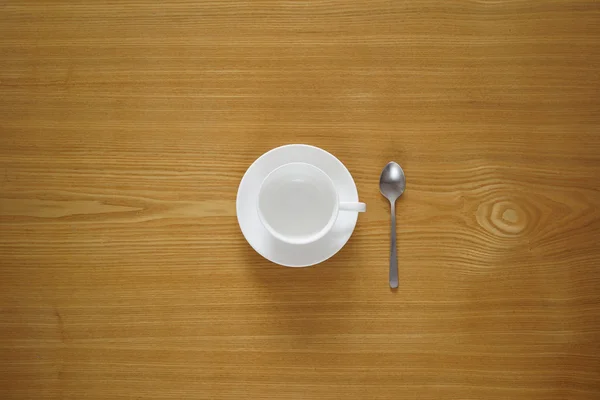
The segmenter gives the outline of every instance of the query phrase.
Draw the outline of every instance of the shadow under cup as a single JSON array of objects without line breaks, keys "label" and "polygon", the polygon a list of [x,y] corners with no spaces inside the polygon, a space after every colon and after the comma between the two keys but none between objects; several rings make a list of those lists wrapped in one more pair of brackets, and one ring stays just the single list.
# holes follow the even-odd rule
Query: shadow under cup
[{"label": "shadow under cup", "polygon": [[337,218],[339,205],[338,195],[333,182],[325,172],[313,165],[305,163],[298,162],[286,164],[275,169],[263,180],[259,193],[258,204],[258,213],[261,221],[267,230],[278,239],[291,244],[305,244],[313,242],[324,236],[333,226]]}]

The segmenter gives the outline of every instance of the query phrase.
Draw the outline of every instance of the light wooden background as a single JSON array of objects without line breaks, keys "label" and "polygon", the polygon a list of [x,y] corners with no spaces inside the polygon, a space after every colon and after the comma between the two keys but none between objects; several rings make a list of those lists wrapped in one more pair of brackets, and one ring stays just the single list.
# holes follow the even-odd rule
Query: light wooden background
[{"label": "light wooden background", "polygon": [[[596,399],[600,398],[600,6],[595,0],[487,1],[388,0],[244,1],[59,1],[6,0],[0,6],[0,399]],[[288,143],[307,143],[325,148],[347,164],[368,207],[348,245],[332,259],[314,268],[288,269],[271,264],[252,251],[240,233],[234,212],[237,185],[249,164],[269,148]],[[387,288],[388,206],[377,190],[379,171],[390,159],[400,162],[407,174],[408,190],[398,205],[401,289],[394,293]]]}]

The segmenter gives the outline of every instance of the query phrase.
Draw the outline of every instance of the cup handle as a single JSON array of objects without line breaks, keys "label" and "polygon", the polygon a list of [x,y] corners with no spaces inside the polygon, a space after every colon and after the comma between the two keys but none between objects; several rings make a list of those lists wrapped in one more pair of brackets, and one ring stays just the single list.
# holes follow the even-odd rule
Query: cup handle
[{"label": "cup handle", "polygon": [[366,212],[366,204],[361,202],[340,202],[339,206],[339,210],[342,211]]}]

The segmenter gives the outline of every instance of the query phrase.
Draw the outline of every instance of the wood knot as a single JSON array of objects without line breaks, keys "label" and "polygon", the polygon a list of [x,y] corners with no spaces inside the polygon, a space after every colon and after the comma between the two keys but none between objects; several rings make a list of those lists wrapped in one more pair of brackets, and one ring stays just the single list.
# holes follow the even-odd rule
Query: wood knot
[{"label": "wood knot", "polygon": [[534,224],[539,220],[539,210],[530,203],[523,199],[519,199],[519,201],[509,200],[496,200],[481,204],[477,211],[477,221],[486,230],[496,235],[506,237],[521,236],[531,229]]}]

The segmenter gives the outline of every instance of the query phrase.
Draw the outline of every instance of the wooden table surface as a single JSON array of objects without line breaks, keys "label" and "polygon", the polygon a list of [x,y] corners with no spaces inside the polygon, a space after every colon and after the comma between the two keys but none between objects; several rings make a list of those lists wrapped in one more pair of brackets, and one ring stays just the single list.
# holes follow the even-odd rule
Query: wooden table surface
[{"label": "wooden table surface", "polygon": [[[599,399],[600,391],[600,2],[593,0],[519,0],[442,2],[432,0],[198,1],[5,0],[0,7],[0,399]],[[263,152],[286,143],[309,143],[339,156],[354,176],[361,199],[369,204],[347,246],[333,258],[316,267],[296,269],[274,265],[255,253],[241,235],[235,215],[235,191],[246,168]],[[397,160],[407,172],[408,189],[398,205],[399,291],[391,292],[387,285],[389,207],[378,191],[378,174],[388,161]]]}]

